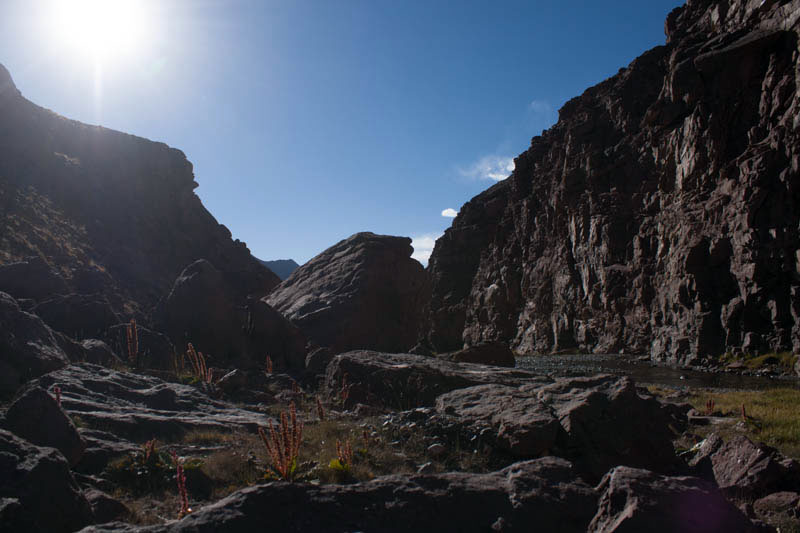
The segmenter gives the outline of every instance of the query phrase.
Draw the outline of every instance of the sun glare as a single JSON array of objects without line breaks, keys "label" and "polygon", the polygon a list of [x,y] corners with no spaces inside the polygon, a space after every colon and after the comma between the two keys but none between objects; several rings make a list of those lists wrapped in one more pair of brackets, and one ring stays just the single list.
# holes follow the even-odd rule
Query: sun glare
[{"label": "sun glare", "polygon": [[133,52],[142,44],[147,28],[142,0],[55,0],[52,13],[54,28],[59,41],[76,52],[87,54],[97,61]]}]

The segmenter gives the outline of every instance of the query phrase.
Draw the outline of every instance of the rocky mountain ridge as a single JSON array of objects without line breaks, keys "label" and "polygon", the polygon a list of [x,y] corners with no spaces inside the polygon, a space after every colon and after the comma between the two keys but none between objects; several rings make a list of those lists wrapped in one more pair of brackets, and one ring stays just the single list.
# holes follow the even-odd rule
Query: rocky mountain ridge
[{"label": "rocky mountain ridge", "polygon": [[289,277],[290,274],[300,266],[292,259],[286,259],[272,260],[268,261],[259,259],[259,262],[268,268],[279,277],[282,282]]},{"label": "rocky mountain ridge", "polygon": [[521,354],[562,351],[649,353],[657,361],[686,364],[730,351],[759,352],[800,349],[800,100],[798,96],[800,1],[691,0],[670,13],[665,25],[667,43],[646,52],[619,73],[563,105],[558,123],[532,140],[530,148],[516,158],[513,174],[467,203],[434,248],[428,270],[432,279],[432,296],[422,337],[439,352],[487,341],[506,341]]},{"label": "rocky mountain ridge", "polygon": [[[19,262],[17,278],[25,278],[31,287],[43,269],[35,265],[29,268],[29,258],[42,262],[64,281],[56,294],[101,294],[121,320],[135,316],[142,322],[148,322],[150,310],[166,295],[181,270],[197,259],[204,258],[220,269],[240,300],[250,293],[261,297],[281,281],[252,257],[244,243],[233,240],[227,228],[216,221],[193,191],[196,187],[191,164],[182,152],[166,145],[97,126],[87,125],[62,117],[23,98],[6,69],[0,65],[0,266]],[[0,287],[19,297],[30,298],[29,294],[14,294],[14,283]]]}]

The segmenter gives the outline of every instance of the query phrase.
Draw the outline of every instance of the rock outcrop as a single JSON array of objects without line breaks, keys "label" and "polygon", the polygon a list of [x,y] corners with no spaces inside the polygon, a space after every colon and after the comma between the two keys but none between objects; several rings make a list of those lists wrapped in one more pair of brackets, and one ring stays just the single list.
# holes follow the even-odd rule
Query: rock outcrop
[{"label": "rock outcrop", "polygon": [[0,429],[0,521],[0,530],[11,532],[15,531],[67,533],[75,531],[93,522],[92,509],[69,470],[69,465],[60,452],[52,448],[35,446],[5,430]]},{"label": "rock outcrop", "polygon": [[800,348],[800,100],[798,90],[800,7],[799,1],[691,0],[670,14],[666,23],[667,43],[644,53],[619,73],[563,105],[557,124],[532,140],[530,148],[516,158],[512,175],[463,205],[451,228],[438,240],[430,260],[432,294],[424,338],[438,352],[492,340],[508,341],[518,353],[539,353],[566,350],[651,353],[654,360],[685,365],[729,351],[759,352]]},{"label": "rock outcrop", "polygon": [[588,481],[598,481],[611,467],[624,465],[668,473],[673,472],[679,467],[671,443],[670,420],[656,399],[639,396],[631,379],[599,374],[592,377],[558,379],[552,384],[528,384],[517,387],[493,384],[476,386],[452,391],[436,398],[435,410],[439,417],[455,419],[450,425],[461,425],[463,435],[490,435],[496,447],[516,457],[529,458],[548,453],[572,460]]},{"label": "rock outcrop", "polygon": [[324,385],[329,397],[341,397],[345,391],[344,404],[348,408],[360,403],[376,406],[400,409],[409,409],[420,406],[432,406],[439,395],[458,389],[486,383],[498,383],[507,385],[536,384],[549,384],[552,379],[523,370],[485,365],[452,362],[431,357],[408,354],[392,354],[369,351],[353,351],[334,356],[327,366]]},{"label": "rock outcrop", "polygon": [[34,386],[29,388],[15,400],[6,413],[3,422],[4,427],[16,435],[38,446],[45,446],[58,449],[64,456],[71,466],[75,466],[81,458],[86,446],[73,423],[64,412],[55,398],[42,388]]},{"label": "rock outcrop", "polygon": [[[63,118],[22,98],[6,69],[0,66],[0,257],[0,265],[25,262],[13,268],[0,268],[0,289],[16,297],[37,299],[58,294],[101,294],[124,321],[135,315],[146,325],[147,312],[166,295],[177,275],[191,262],[202,258],[214,263],[235,291],[233,297],[242,301],[249,293],[261,297],[279,283],[279,279],[251,256],[245,244],[232,239],[229,230],[216,222],[193,191],[198,186],[193,178],[192,165],[180,151],[159,143]],[[46,287],[35,284],[44,280]]]},{"label": "rock outcrop", "polygon": [[591,487],[578,478],[568,462],[553,457],[517,463],[501,471],[486,474],[452,473],[433,475],[402,475],[382,477],[369,482],[347,485],[312,485],[281,483],[272,483],[244,489],[177,522],[151,527],[133,527],[115,523],[83,529],[83,533],[111,531],[131,532],[232,532],[261,530],[266,525],[277,531],[302,531],[307,533],[337,531],[393,532],[420,531],[545,531],[559,533],[584,532],[595,511],[596,497]]},{"label": "rock outcrop", "polygon": [[727,501],[719,490],[710,483],[697,478],[663,476],[644,470],[625,467],[617,467],[610,471],[601,482],[597,489],[601,492],[597,513],[587,531],[599,533],[648,531],[662,533],[685,532],[701,533],[719,531],[756,532],[763,530],[754,526],[735,506]]},{"label": "rock outcrop", "polygon": [[[158,378],[125,372],[120,372],[90,364],[76,364],[40,377],[33,383],[47,390],[57,384],[61,390],[61,405],[68,414],[80,417],[87,426],[105,428],[108,436],[116,442],[129,442],[142,443],[153,438],[164,440],[174,439],[192,431],[209,431],[228,432],[236,430],[246,430],[254,432],[258,426],[267,424],[271,419],[261,413],[236,407],[224,401],[212,399],[198,388],[188,385],[166,382]],[[87,454],[92,454],[92,447],[99,444],[87,437]]]},{"label": "rock outcrop", "polygon": [[423,267],[410,257],[413,251],[410,239],[403,237],[382,236],[369,233],[358,233],[334,245],[296,270],[267,297],[266,301],[300,328],[310,340],[337,353],[354,349],[371,349],[385,351],[405,351],[415,344],[418,334],[421,307],[426,300],[426,277]]},{"label": "rock outcrop", "polygon": [[0,291],[0,398],[10,397],[26,382],[43,374],[66,366],[69,362],[68,356],[61,347],[53,331],[38,317],[22,310],[14,298]]},{"label": "rock outcrop", "polygon": [[263,367],[267,354],[271,357],[276,369],[302,371],[305,365],[306,349],[306,339],[300,330],[287,319],[263,301],[251,298],[244,301],[237,299],[235,287],[226,281],[224,274],[208,261],[199,259],[182,271],[164,302],[156,324],[170,336],[173,344],[183,351],[190,342],[209,358],[209,365],[224,366],[233,364],[243,367]]}]

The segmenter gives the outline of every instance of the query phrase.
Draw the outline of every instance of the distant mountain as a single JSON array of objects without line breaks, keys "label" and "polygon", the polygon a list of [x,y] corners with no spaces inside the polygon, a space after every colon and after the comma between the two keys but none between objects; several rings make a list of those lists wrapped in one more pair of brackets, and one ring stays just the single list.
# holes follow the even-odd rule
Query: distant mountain
[{"label": "distant mountain", "polygon": [[258,259],[259,262],[268,268],[282,280],[286,279],[300,266],[292,259],[286,259],[267,261]]}]

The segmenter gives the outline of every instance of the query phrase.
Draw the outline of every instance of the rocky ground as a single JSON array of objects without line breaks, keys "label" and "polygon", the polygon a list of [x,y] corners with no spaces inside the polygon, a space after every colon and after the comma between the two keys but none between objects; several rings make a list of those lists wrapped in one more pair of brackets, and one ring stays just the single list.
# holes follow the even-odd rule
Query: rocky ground
[{"label": "rocky ground", "polygon": [[[684,394],[638,387],[629,378],[609,375],[557,378],[513,368],[460,362],[431,356],[355,351],[331,356],[325,352],[309,355],[307,372],[291,375],[263,369],[233,370],[203,377],[193,367],[175,372],[130,369],[114,358],[104,365],[68,362],[27,382],[4,406],[0,434],[0,531],[248,531],[268,524],[281,531],[405,531],[413,529],[456,531],[640,531],[790,531],[799,529],[800,463],[735,431],[697,431],[701,428],[760,422],[754,415],[693,409]],[[283,472],[258,435],[271,440],[270,427],[280,428],[282,417],[290,440],[301,424],[296,457]],[[27,346],[40,345],[40,353],[27,354],[47,360],[48,327],[30,314],[33,324]],[[180,497],[178,464],[182,470],[187,497],[185,508]]]}]

